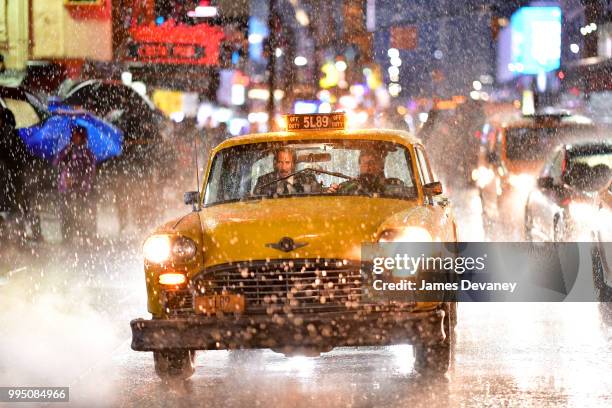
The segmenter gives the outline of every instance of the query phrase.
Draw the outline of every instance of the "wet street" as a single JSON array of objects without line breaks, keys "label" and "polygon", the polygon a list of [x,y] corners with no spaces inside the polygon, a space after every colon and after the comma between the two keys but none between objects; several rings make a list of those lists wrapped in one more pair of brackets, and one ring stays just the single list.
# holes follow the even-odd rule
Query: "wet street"
[{"label": "wet street", "polygon": [[[146,298],[140,251],[141,238],[135,233],[130,239],[104,239],[92,248],[76,250],[52,242],[28,250],[3,247],[0,277],[0,326],[2,330],[0,345],[0,384],[20,386],[70,386],[70,406],[189,406],[193,405],[305,407],[316,406],[343,407],[430,406],[571,406],[608,407],[612,405],[612,325],[604,309],[594,303],[460,303],[454,363],[446,378],[426,378],[415,374],[412,346],[341,348],[317,357],[286,357],[268,350],[248,351],[211,351],[198,353],[196,374],[185,383],[164,385],[154,373],[152,353],[141,353],[130,350],[129,321],[135,317],[146,317]],[[476,197],[471,191],[454,197],[459,225],[472,226],[462,231],[462,239],[482,240]]]}]

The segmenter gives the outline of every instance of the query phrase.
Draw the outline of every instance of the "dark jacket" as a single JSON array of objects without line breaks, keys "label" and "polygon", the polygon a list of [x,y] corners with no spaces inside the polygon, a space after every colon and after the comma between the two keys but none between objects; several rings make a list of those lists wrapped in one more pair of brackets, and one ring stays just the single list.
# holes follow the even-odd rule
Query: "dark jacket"
[{"label": "dark jacket", "polygon": [[0,160],[11,169],[17,171],[21,171],[28,161],[29,154],[23,141],[18,133],[14,116],[10,110],[4,108],[0,108]]},{"label": "dark jacket", "polygon": [[24,193],[24,170],[27,164],[30,156],[25,146],[16,129],[16,125],[14,116],[10,110],[4,108],[0,108],[0,211],[12,211],[20,206]]},{"label": "dark jacket", "polygon": [[90,192],[93,188],[96,170],[96,162],[93,153],[85,146],[77,146],[71,143],[55,157],[53,164],[59,168],[59,173],[58,188],[61,193],[77,192],[86,193]]}]

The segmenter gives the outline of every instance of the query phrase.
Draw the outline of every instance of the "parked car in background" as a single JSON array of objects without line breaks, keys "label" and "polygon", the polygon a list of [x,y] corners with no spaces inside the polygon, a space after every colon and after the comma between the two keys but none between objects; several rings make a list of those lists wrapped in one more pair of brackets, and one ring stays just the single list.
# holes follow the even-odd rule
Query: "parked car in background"
[{"label": "parked car in background", "polygon": [[600,191],[609,185],[612,174],[612,142],[583,142],[585,143],[563,145],[556,149],[544,166],[537,181],[537,187],[529,193],[525,208],[525,240],[562,242],[560,241],[591,241],[593,231],[602,223],[612,223],[612,219],[600,218],[597,200]]},{"label": "parked car in background", "polygon": [[483,136],[478,168],[475,174],[483,209],[483,222],[492,230],[491,225],[495,225],[500,228],[522,222],[527,195],[536,185],[536,178],[546,159],[557,146],[564,143],[573,143],[582,141],[595,140],[599,137],[597,128],[587,117],[558,113],[556,114],[538,114],[530,116],[510,115],[512,116],[494,118],[487,124],[488,130],[486,137]]}]

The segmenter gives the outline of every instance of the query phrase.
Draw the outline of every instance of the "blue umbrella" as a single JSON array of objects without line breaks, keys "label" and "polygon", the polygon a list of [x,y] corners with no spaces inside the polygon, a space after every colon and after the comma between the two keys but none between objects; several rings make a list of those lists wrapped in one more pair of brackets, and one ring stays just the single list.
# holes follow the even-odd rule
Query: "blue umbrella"
[{"label": "blue umbrella", "polygon": [[78,125],[88,129],[88,146],[99,163],[122,154],[123,132],[119,129],[92,114],[81,111],[57,111],[41,124],[26,128],[19,129],[19,133],[31,154],[37,157],[50,161],[70,142],[72,126]]}]

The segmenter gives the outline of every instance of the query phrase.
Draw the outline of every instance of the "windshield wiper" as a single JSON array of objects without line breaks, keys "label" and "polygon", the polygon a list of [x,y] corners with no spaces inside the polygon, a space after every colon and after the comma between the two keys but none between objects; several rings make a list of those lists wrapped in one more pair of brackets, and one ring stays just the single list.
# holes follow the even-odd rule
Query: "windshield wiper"
[{"label": "windshield wiper", "polygon": [[315,168],[305,168],[294,172],[286,176],[278,178],[262,185],[258,188],[262,189],[268,186],[276,183],[280,181],[285,180],[295,175],[302,173],[316,173],[325,174],[349,180],[353,180],[355,178],[342,174],[343,173],[329,171]]}]

